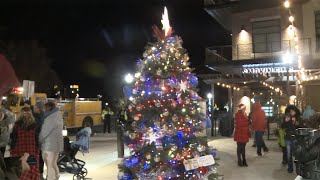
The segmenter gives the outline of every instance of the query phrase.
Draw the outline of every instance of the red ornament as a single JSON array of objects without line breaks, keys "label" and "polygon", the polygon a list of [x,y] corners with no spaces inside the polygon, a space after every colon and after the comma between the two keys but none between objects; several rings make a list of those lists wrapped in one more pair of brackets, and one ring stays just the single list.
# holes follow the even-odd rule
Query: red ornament
[{"label": "red ornament", "polygon": [[208,173],[208,167],[201,166],[203,167],[199,167],[198,170],[200,173],[200,174],[204,175]]}]

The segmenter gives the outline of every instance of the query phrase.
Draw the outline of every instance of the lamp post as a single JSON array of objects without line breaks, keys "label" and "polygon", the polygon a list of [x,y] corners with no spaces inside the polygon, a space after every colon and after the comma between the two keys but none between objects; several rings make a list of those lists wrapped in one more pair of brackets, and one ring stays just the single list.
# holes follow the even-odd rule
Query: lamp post
[{"label": "lamp post", "polygon": [[212,93],[208,93],[207,95],[208,103],[208,109],[209,115],[211,122],[211,136],[214,136],[215,132],[214,134],[215,129],[214,131],[213,120],[213,109],[214,111],[212,103],[213,96]]},{"label": "lamp post", "polygon": [[[117,126],[117,144],[118,158],[123,158],[124,156],[124,150],[123,133],[123,127],[125,122],[121,122],[119,118],[118,120]],[[126,84],[131,84],[133,82],[134,78],[130,73],[129,73],[125,75],[124,80]]]}]

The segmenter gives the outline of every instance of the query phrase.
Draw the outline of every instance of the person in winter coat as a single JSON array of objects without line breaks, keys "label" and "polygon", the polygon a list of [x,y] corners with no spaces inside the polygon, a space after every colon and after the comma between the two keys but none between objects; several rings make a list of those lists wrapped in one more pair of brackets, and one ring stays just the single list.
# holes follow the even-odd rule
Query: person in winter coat
[{"label": "person in winter coat", "polygon": [[279,132],[278,143],[279,145],[282,150],[283,155],[282,158],[282,163],[283,165],[287,164],[287,153],[285,141],[285,130],[283,128],[279,128]]},{"label": "person in winter coat", "polygon": [[63,137],[62,133],[63,127],[63,122],[62,115],[58,108],[56,106],[54,102],[49,102],[45,104],[46,112],[44,116],[44,121],[40,132],[39,139],[41,145],[42,155],[42,156],[47,168],[47,180],[56,180],[60,177],[58,168],[57,163],[59,152],[63,151]]},{"label": "person in winter coat", "polygon": [[90,141],[90,136],[92,132],[90,125],[90,123],[85,123],[84,126],[85,127],[78,132],[77,131],[76,138],[76,142],[72,143],[71,146],[72,148],[77,147],[75,148],[79,148],[80,151],[84,153],[89,153]]},{"label": "person in winter coat", "polygon": [[238,107],[238,111],[235,115],[235,124],[234,141],[238,142],[237,143],[237,150],[238,164],[240,167],[244,166],[248,166],[247,162],[246,161],[245,151],[245,147],[251,135],[249,128],[249,123],[248,118],[245,112],[246,108],[247,107],[243,104],[239,104]]},{"label": "person in winter coat", "polygon": [[[44,104],[41,102],[37,102],[36,105],[31,106],[31,109],[37,125],[39,128],[40,131],[43,123],[44,109]],[[42,156],[42,151],[40,151],[39,156],[39,166],[40,176],[40,180],[42,180],[44,179],[43,175],[44,167],[44,162]]]},{"label": "person in winter coat", "polygon": [[4,155],[6,150],[6,146],[8,145],[10,134],[10,125],[14,123],[15,119],[13,114],[8,110],[0,107],[0,116],[3,118],[0,118],[0,150],[2,154],[3,157]]},{"label": "person in winter coat", "polygon": [[287,159],[288,169],[288,173],[292,173],[293,171],[293,138],[292,136],[296,134],[296,129],[300,126],[299,124],[300,116],[300,112],[298,108],[295,106],[291,105],[287,107],[284,113],[289,115],[285,116],[284,120],[281,126],[285,131],[285,141],[287,153]]},{"label": "person in winter coat", "polygon": [[17,121],[15,123],[11,134],[10,155],[13,156],[23,156],[26,152],[32,156],[33,156],[36,161],[36,163],[35,164],[30,166],[30,170],[22,172],[21,177],[20,175],[19,179],[24,180],[39,180],[40,176],[39,171],[39,153],[40,151],[38,145],[38,138],[39,130],[31,111],[32,110],[28,107],[23,107],[21,111],[21,115]]},{"label": "person in winter coat", "polygon": [[265,144],[264,139],[263,141],[263,136],[266,129],[266,118],[264,110],[261,108],[261,104],[258,102],[257,101],[254,105],[254,109],[251,117],[252,121],[251,127],[255,132],[255,139],[257,148],[257,152],[258,156],[262,156],[261,150],[263,147],[264,152],[268,152],[269,151]]}]

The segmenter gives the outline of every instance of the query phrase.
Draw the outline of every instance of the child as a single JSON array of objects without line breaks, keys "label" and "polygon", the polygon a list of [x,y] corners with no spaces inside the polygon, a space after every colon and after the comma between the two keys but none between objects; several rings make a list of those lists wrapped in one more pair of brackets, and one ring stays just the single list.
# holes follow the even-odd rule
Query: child
[{"label": "child", "polygon": [[285,130],[283,128],[279,128],[279,134],[278,143],[281,149],[282,149],[283,155],[283,159],[282,163],[283,165],[287,164],[287,153],[285,141]]},{"label": "child", "polygon": [[72,143],[71,146],[72,148],[76,147],[79,148],[80,151],[84,153],[88,153],[89,152],[90,136],[92,132],[90,125],[90,123],[85,123],[84,128],[81,130],[76,134],[76,142]]}]

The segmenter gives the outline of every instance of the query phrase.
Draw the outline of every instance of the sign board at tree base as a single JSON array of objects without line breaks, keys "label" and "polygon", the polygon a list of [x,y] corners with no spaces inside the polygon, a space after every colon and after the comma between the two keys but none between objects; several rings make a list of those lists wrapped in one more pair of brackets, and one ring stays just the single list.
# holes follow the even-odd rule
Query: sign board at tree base
[{"label": "sign board at tree base", "polygon": [[185,168],[187,171],[199,168],[200,167],[204,167],[209,166],[215,164],[215,161],[212,155],[205,155],[207,156],[203,156],[191,159],[184,160],[183,163],[185,167]]}]

